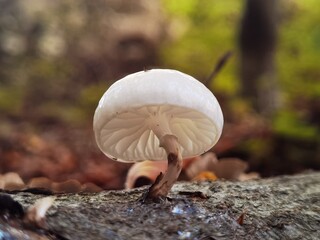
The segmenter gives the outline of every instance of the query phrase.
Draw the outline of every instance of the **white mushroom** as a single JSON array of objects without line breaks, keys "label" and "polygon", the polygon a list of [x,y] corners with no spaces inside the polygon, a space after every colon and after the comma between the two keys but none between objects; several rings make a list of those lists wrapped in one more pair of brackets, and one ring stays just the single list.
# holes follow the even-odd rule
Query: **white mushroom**
[{"label": "white mushroom", "polygon": [[129,75],[115,82],[105,93],[99,103],[94,116],[94,130],[97,143],[102,152],[111,159],[126,162],[134,162],[146,160],[161,160],[168,159],[168,168],[165,175],[160,174],[157,180],[149,190],[147,197],[152,198],[165,197],[178,177],[181,171],[182,159],[197,156],[209,150],[218,140],[221,134],[223,126],[223,115],[219,104],[213,94],[200,82],[188,75],[175,70],[161,69],[155,69],[139,72]]}]

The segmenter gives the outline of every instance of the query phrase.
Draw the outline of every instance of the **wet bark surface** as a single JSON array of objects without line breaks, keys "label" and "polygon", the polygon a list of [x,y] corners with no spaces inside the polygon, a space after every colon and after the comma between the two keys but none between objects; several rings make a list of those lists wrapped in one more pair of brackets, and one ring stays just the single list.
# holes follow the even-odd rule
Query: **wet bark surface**
[{"label": "wet bark surface", "polygon": [[[64,194],[58,195],[52,207],[47,213],[47,230],[27,228],[20,223],[18,218],[6,217],[2,216],[0,223],[0,239],[27,239],[27,235],[30,239],[319,239],[320,235],[320,173],[308,173],[299,175],[280,177],[242,182],[217,181],[213,182],[183,182],[175,184],[167,200],[160,203],[143,203],[138,200],[147,188],[141,188],[129,191],[106,191],[95,194]],[[12,198],[26,208],[45,195],[22,192],[10,194]]]}]

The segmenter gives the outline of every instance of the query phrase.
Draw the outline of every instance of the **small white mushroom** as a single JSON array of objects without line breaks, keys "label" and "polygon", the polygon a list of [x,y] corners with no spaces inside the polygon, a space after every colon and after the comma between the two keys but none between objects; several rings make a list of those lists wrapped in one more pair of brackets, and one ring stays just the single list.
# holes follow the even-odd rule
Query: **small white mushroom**
[{"label": "small white mushroom", "polygon": [[168,159],[168,169],[164,176],[160,174],[157,180],[148,191],[147,198],[154,198],[165,197],[180,174],[182,163],[182,158],[188,158],[200,155],[210,149],[218,140],[221,134],[223,126],[223,115],[219,104],[213,94],[202,83],[190,76],[175,70],[161,69],[155,69],[135,73],[127,76],[114,83],[105,93],[99,103],[94,116],[94,130],[97,143],[102,152],[111,159],[126,162],[134,162],[146,160],[161,160]]}]

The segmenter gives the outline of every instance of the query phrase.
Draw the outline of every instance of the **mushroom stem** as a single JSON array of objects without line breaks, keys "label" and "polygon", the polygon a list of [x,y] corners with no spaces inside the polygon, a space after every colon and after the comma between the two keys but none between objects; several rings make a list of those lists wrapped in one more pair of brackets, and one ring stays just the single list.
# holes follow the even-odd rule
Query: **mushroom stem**
[{"label": "mushroom stem", "polygon": [[158,199],[167,196],[171,188],[178,178],[182,168],[182,157],[180,149],[180,145],[176,136],[170,134],[166,134],[160,138],[160,147],[164,148],[167,154],[168,164],[167,170],[165,174],[160,173],[160,174],[155,181],[151,186],[146,194],[145,199]]}]

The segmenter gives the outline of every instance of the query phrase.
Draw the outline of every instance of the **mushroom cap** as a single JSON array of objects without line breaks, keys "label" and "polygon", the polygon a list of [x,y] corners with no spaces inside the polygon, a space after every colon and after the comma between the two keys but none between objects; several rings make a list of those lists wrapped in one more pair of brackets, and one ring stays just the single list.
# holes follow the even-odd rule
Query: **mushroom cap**
[{"label": "mushroom cap", "polygon": [[181,153],[183,158],[189,158],[202,154],[207,151],[216,144],[221,134],[223,126],[223,115],[219,104],[212,92],[196,79],[179,71],[167,69],[152,69],[131,74],[119,80],[109,87],[102,97],[95,112],[93,125],[96,141],[101,151],[111,159],[126,162],[134,162],[146,160],[166,160],[166,155],[165,150],[159,147],[159,140],[156,134],[151,129],[152,126],[163,126],[163,130],[168,134],[172,134],[176,136],[181,146]]}]

